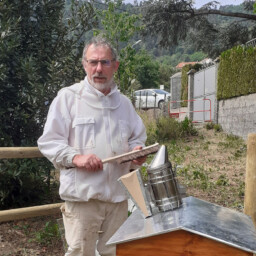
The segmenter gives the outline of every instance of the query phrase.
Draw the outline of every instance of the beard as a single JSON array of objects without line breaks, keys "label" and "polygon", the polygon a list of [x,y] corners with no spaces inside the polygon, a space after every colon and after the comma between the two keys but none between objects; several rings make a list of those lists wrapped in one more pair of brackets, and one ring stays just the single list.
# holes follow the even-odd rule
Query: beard
[{"label": "beard", "polygon": [[98,83],[94,82],[94,78],[97,77],[103,78],[107,79],[107,77],[98,73],[94,73],[96,74],[92,75],[92,79],[91,80],[88,76],[88,79],[89,83],[95,88],[100,91],[105,91],[103,90],[109,89],[111,88],[114,82],[113,76],[109,81],[108,81],[104,83]]}]

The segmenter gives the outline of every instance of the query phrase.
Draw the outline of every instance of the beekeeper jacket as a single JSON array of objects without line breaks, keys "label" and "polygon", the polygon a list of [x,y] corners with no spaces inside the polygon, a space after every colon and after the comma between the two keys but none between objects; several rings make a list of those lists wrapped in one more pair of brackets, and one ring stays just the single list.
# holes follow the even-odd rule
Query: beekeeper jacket
[{"label": "beekeeper jacket", "polygon": [[85,80],[60,90],[57,96],[53,101],[50,107],[43,134],[38,141],[38,146],[41,152],[53,163],[55,167],[60,169],[60,195],[63,200],[74,201],[87,201],[90,199],[96,199],[111,202],[120,202],[127,199],[124,190],[117,180],[121,176],[129,172],[131,163],[120,164],[114,163],[107,163],[103,165],[103,171],[90,172],[74,167],[72,160],[76,154],[96,154],[101,160],[131,151],[134,147],[139,145],[144,146],[146,138],[145,128],[129,99],[120,93],[115,85],[111,88],[111,92],[106,96],[89,84],[86,77]]}]

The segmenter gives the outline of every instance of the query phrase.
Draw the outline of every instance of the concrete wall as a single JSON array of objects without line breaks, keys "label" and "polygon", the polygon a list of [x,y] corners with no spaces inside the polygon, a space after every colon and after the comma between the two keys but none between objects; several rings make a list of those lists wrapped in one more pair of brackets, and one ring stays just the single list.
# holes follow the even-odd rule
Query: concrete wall
[{"label": "concrete wall", "polygon": [[[181,72],[179,72],[175,74],[170,78],[170,85],[171,101],[180,101],[181,99]],[[171,108],[174,109],[179,108],[180,106],[180,102],[175,102],[174,104],[173,102]]]},{"label": "concrete wall", "polygon": [[[225,100],[217,101],[215,96],[214,106],[212,106],[213,110],[212,117],[213,122],[220,124],[223,129],[226,133],[235,135],[247,139],[248,133],[256,133],[256,93],[254,94],[248,95]],[[181,84],[181,73],[176,73],[171,79],[171,86],[172,100],[180,100]],[[194,78],[195,72],[191,70],[188,74],[189,74],[188,91],[189,96],[189,100],[194,98],[194,88],[199,86],[197,79]],[[192,112],[194,109],[193,103],[189,102],[188,107],[187,114],[192,121],[193,119]],[[182,111],[176,109],[180,107],[178,102],[172,106],[170,112],[176,113]],[[212,78],[215,83],[216,89],[215,94],[217,90],[217,73],[216,78]],[[217,70],[219,64],[215,64]],[[183,111],[186,112],[186,110]]]},{"label": "concrete wall", "polygon": [[218,101],[218,114],[217,112],[218,119],[217,123],[221,125],[224,131],[230,134],[236,135],[247,139],[248,133],[256,133],[256,94],[250,94],[252,95],[243,96],[225,100]]}]

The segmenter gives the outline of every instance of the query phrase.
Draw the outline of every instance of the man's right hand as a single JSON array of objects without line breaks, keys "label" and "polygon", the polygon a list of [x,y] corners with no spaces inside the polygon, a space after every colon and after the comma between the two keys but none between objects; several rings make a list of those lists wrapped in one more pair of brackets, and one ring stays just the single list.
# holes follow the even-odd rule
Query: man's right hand
[{"label": "man's right hand", "polygon": [[89,154],[87,155],[75,155],[72,161],[74,165],[78,168],[87,170],[88,171],[94,171],[103,170],[103,164],[100,158],[99,158],[94,154]]}]

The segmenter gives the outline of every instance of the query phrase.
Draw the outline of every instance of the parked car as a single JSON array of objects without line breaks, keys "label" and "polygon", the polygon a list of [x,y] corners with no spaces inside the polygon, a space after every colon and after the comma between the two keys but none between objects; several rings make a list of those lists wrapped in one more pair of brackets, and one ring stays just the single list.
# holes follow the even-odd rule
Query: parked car
[{"label": "parked car", "polygon": [[138,108],[148,109],[149,108],[158,108],[162,109],[164,105],[164,102],[166,102],[171,99],[170,98],[171,94],[168,92],[164,90],[160,89],[145,89],[141,90],[138,90],[134,92],[135,100],[135,107]]}]

